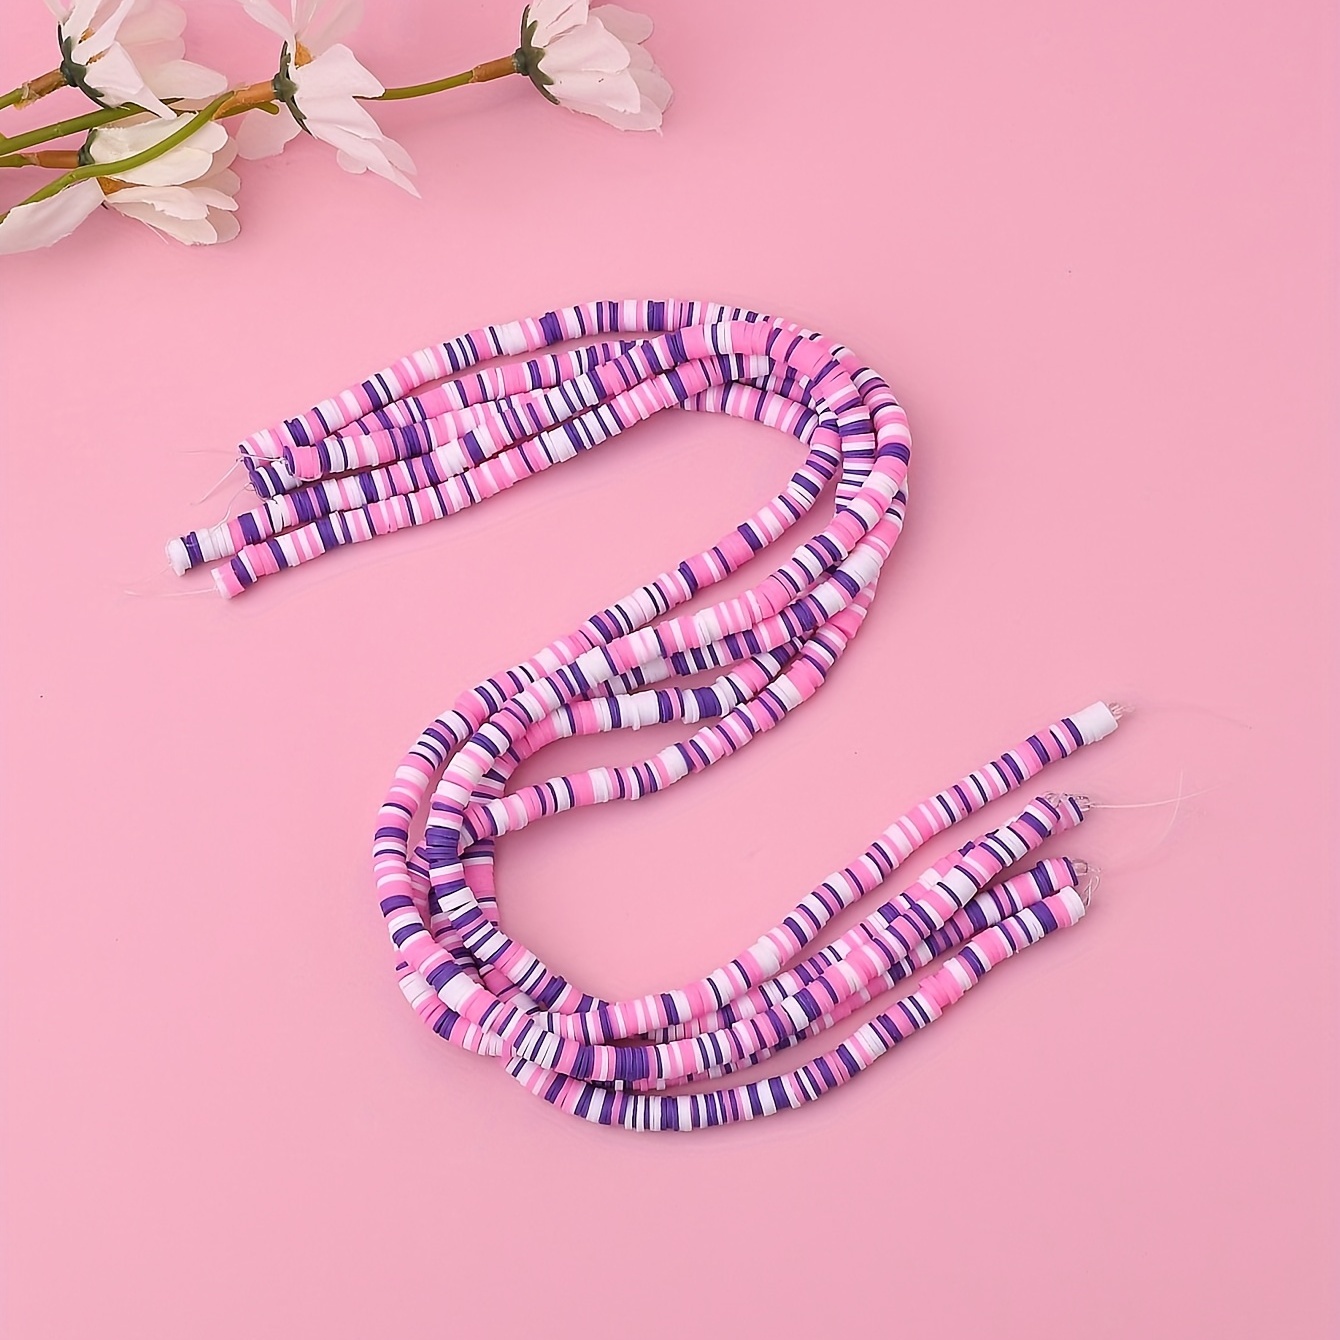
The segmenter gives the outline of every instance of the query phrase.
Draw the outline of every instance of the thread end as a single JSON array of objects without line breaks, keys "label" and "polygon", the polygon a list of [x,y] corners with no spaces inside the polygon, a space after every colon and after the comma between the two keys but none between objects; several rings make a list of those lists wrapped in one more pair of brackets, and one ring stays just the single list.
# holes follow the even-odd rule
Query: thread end
[{"label": "thread end", "polygon": [[1093,744],[1115,731],[1120,719],[1119,713],[1106,702],[1098,701],[1074,714],[1070,720],[1079,732],[1085,744]]}]

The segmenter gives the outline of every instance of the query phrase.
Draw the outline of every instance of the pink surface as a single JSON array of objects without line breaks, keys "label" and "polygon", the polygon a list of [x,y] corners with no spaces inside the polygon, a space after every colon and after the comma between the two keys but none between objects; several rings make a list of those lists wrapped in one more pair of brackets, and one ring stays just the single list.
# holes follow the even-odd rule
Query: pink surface
[{"label": "pink surface", "polygon": [[[658,3],[654,52],[678,91],[663,138],[626,136],[551,109],[517,80],[388,110],[384,121],[418,160],[424,202],[343,174],[315,144],[245,171],[239,241],[193,252],[103,216],[51,253],[3,261],[4,931],[3,1332],[14,1337],[386,1336],[403,1332],[675,1336],[702,1330],[1056,1337],[1332,1335],[1335,1322],[1336,919],[1326,858],[1334,824],[1334,583],[1336,22],[1331,6],[1025,4],[928,7],[763,5]],[[420,725],[470,682],[526,654],[748,512],[789,470],[794,444],[739,423],[670,417],[455,521],[338,554],[227,604],[161,572],[161,540],[221,514],[228,490],[196,507],[238,437],[431,339],[568,300],[673,294],[721,298],[785,313],[849,344],[887,377],[911,413],[915,441],[910,523],[867,627],[819,699],[741,758],[644,805],[573,813],[508,840],[498,865],[504,914],[533,946],[590,988],[617,994],[673,985],[730,954],[908,804],[1031,729],[1102,694],[1137,706],[1116,737],[1056,769],[1056,782],[1123,804],[1207,789],[1178,809],[1101,811],[1062,846],[1106,869],[1092,917],[992,976],[952,1017],[819,1106],[747,1127],[669,1139],[587,1128],[537,1103],[491,1064],[451,1051],[421,1028],[396,990],[368,876],[371,821],[391,768]],[[509,49],[511,5],[378,4],[356,47],[389,83],[425,78]],[[193,4],[193,53],[252,78],[268,44],[222,0]],[[13,0],[3,56],[5,87],[54,63],[45,9]],[[630,741],[601,739],[552,752],[565,767],[633,754]],[[1026,574],[1046,597],[1031,609],[996,598]]]}]

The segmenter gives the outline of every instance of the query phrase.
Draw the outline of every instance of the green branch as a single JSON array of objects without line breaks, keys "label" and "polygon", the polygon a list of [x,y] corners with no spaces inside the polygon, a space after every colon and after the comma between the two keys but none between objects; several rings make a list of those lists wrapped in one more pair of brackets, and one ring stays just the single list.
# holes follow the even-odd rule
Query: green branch
[{"label": "green branch", "polygon": [[483,82],[521,72],[515,54],[478,65],[471,69],[442,79],[413,85],[387,88],[379,95],[360,100],[371,101],[389,101],[415,98],[429,95],[470,84]]},{"label": "green branch", "polygon": [[76,117],[64,119],[13,137],[0,137],[0,153],[13,153],[47,141],[90,130],[141,113],[143,109],[132,105],[122,107],[103,109]]},{"label": "green branch", "polygon": [[383,89],[383,93],[363,100],[378,101],[388,101],[408,99],[432,94],[474,82],[474,71],[470,70],[442,79],[421,84]]}]

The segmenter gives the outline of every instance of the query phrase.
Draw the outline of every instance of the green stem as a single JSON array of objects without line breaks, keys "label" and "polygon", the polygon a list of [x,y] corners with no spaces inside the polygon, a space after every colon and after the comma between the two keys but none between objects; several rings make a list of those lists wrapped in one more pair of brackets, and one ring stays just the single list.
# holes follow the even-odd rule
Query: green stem
[{"label": "green stem", "polygon": [[82,132],[141,113],[142,109],[135,106],[127,106],[101,110],[56,122],[13,137],[0,137],[0,151],[11,153],[51,140]]},{"label": "green stem", "polygon": [[441,79],[413,85],[387,88],[380,95],[361,100],[386,101],[410,99],[433,94],[469,84],[484,82],[519,72],[514,54],[503,58],[478,65],[469,70]]},{"label": "green stem", "polygon": [[0,96],[0,108],[31,103],[65,85],[66,81],[63,70],[59,68],[23,84],[5,94]]},{"label": "green stem", "polygon": [[473,71],[466,71],[443,79],[415,85],[386,88],[382,94],[364,100],[387,101],[408,99],[427,95],[457,87],[473,82]]},{"label": "green stem", "polygon": [[[142,113],[142,108],[132,105],[116,108],[106,109],[51,124],[12,138],[0,137],[0,154],[12,157],[20,151],[45,142],[94,129]],[[274,114],[278,109],[272,101],[254,108],[240,107],[223,112],[217,119],[225,119],[250,110],[261,110]],[[13,166],[18,165],[0,158],[0,165]],[[172,106],[176,99],[169,99],[167,104]]]},{"label": "green stem", "polygon": [[220,96],[175,131],[139,154],[107,163],[90,163],[66,173],[51,182],[19,203],[24,205],[36,203],[49,198],[69,186],[86,179],[113,175],[140,167],[165,153],[187,139],[204,125],[213,120],[216,112],[233,96],[231,91]]}]

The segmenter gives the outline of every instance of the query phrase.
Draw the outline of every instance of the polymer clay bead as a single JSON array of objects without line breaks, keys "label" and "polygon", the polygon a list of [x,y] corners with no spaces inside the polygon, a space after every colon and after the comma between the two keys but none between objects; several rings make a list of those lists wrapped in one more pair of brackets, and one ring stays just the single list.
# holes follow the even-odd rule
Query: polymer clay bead
[{"label": "polymer clay bead", "polygon": [[[1115,713],[1100,702],[1037,733],[903,815],[849,864],[817,885],[775,926],[723,966],[684,986],[623,1001],[603,1000],[569,982],[502,927],[494,883],[494,850],[505,835],[573,808],[644,798],[719,763],[772,729],[818,691],[861,627],[905,518],[911,440],[905,415],[886,383],[844,347],[779,318],[708,302],[595,302],[478,330],[414,353],[314,407],[243,441],[240,457],[261,503],[230,521],[169,541],[168,558],[178,572],[211,562],[218,591],[229,598],[333,549],[450,516],[673,408],[759,421],[795,438],[805,456],[773,498],[712,545],[659,575],[540,651],[463,694],[424,730],[399,765],[378,819],[373,862],[402,992],[431,1029],[464,1049],[499,1058],[513,1078],[554,1105],[591,1121],[647,1130],[682,1130],[741,1121],[804,1104],[839,1086],[938,1016],[996,964],[1084,916],[1080,864],[1056,857],[1016,870],[1046,839],[1083,821],[1086,806],[1071,796],[1038,796],[1009,820],[937,862],[839,938],[820,943],[831,918],[880,886],[925,843],[1117,726]],[[630,765],[589,769],[508,790],[516,767],[557,739],[665,723],[692,728],[685,739]],[[827,1053],[778,1077],[724,1085],[716,1082],[840,1025],[952,950],[950,958]],[[683,615],[675,611],[759,556],[811,513],[832,488],[833,517],[747,592]]]}]

